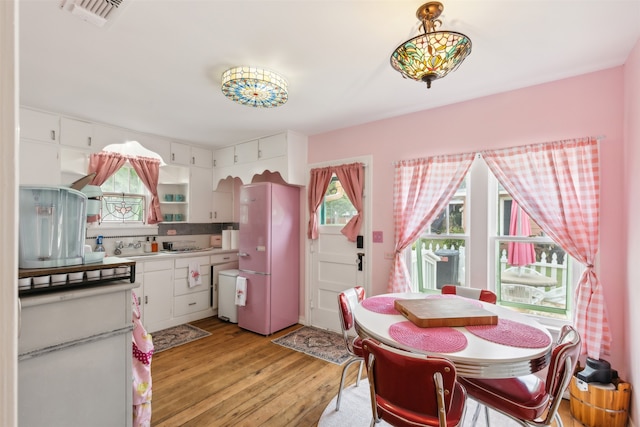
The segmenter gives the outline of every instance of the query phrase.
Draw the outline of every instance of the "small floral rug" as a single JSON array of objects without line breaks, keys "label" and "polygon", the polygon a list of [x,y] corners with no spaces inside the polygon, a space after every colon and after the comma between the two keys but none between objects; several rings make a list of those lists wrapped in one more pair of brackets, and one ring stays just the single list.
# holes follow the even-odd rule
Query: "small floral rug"
[{"label": "small floral rug", "polygon": [[154,346],[154,354],[155,354],[168,349],[211,335],[211,333],[196,327],[189,324],[183,324],[177,326],[158,331],[151,333]]},{"label": "small floral rug", "polygon": [[342,335],[337,333],[306,326],[305,326],[278,338],[272,340],[273,343],[298,351],[334,364],[341,365],[347,361],[350,357],[345,348],[345,343]]}]

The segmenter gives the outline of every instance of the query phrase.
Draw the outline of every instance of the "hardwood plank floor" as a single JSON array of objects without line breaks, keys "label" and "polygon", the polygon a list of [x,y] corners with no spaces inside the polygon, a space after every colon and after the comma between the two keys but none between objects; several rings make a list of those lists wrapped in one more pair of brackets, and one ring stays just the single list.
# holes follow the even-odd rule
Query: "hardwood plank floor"
[{"label": "hardwood plank floor", "polygon": [[[165,427],[188,426],[207,427],[230,426],[246,427],[265,426],[315,427],[326,406],[337,393],[342,367],[271,343],[273,339],[298,328],[302,325],[293,326],[268,337],[258,335],[212,317],[191,324],[211,332],[211,336],[153,355],[152,364],[153,393],[152,408],[152,426]],[[561,410],[565,427],[578,427],[583,425],[571,419],[568,402],[563,402]],[[347,384],[352,384],[355,380],[356,368],[352,366]]]}]

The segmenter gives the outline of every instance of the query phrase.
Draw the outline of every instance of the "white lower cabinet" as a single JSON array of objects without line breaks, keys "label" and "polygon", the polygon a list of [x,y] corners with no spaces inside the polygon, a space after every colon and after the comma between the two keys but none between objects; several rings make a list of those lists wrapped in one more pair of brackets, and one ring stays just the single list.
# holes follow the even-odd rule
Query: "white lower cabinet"
[{"label": "white lower cabinet", "polygon": [[173,326],[173,259],[150,261],[144,262],[144,271],[143,278],[144,294],[141,296],[144,315],[143,319],[143,323],[148,332],[152,332]]},{"label": "white lower cabinet", "polygon": [[[184,323],[213,315],[211,304],[211,281],[209,255],[199,257],[179,258],[175,260],[174,281],[174,314],[176,318],[180,320],[180,323]],[[199,285],[190,286],[189,281],[190,267],[194,267],[194,270],[199,271],[201,278]]]},{"label": "white lower cabinet", "polygon": [[103,287],[21,298],[18,368],[18,419],[20,427],[57,427],[80,426],[105,427],[132,425],[132,356],[131,289],[136,284],[122,283]]}]

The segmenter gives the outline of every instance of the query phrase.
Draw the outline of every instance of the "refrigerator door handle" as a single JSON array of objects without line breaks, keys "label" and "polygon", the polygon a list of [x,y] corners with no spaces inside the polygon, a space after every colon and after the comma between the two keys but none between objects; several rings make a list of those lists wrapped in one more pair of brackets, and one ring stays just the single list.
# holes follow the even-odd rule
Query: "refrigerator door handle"
[{"label": "refrigerator door handle", "polygon": [[238,257],[245,257],[249,256],[249,254],[245,252],[238,252]]}]

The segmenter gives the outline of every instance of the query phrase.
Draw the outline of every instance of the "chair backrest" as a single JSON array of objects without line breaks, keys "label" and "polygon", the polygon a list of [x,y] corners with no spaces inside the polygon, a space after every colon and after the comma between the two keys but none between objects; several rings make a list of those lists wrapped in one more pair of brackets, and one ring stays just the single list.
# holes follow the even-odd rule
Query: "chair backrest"
[{"label": "chair backrest", "polygon": [[415,413],[425,418],[429,418],[437,423],[441,415],[440,424],[444,421],[452,401],[456,383],[456,370],[452,362],[445,358],[435,357],[406,352],[382,344],[372,339],[368,338],[363,340],[364,358],[366,362],[372,395],[372,408],[375,414],[381,414]]},{"label": "chair backrest", "polygon": [[345,339],[348,339],[347,334],[354,326],[353,308],[365,298],[365,292],[363,287],[359,286],[355,286],[342,292],[338,295],[338,309],[340,317],[342,331]]},{"label": "chair backrest", "polygon": [[496,294],[488,290],[483,290],[453,285],[443,285],[441,292],[443,294],[452,294],[457,295],[471,299],[474,299],[493,304],[497,303],[497,298]]},{"label": "chair backrest", "polygon": [[550,425],[557,412],[562,399],[563,394],[570,382],[576,367],[581,348],[581,339],[575,328],[565,324],[562,328],[557,342],[552,351],[545,384],[545,391],[550,395],[551,399],[549,399],[550,405],[545,420],[546,425]]}]

